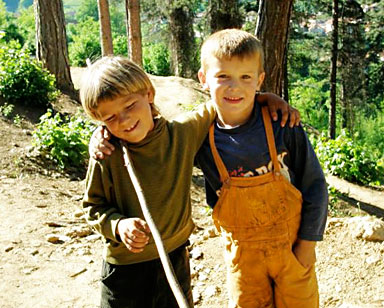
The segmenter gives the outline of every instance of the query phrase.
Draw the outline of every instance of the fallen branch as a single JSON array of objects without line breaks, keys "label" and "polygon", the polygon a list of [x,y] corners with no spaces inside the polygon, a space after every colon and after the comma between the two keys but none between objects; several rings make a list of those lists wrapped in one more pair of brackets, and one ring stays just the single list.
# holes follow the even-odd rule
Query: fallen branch
[{"label": "fallen branch", "polygon": [[128,150],[122,141],[120,141],[123,151],[124,155],[124,159],[125,165],[129,174],[136,193],[145,219],[150,229],[154,239],[160,258],[162,264],[169,284],[180,308],[188,308],[189,305],[181,288],[177,280],[171,263],[168,255],[165,250],[160,234],[156,226],[150,213],[141,187],[137,177],[131,160],[129,156]]}]

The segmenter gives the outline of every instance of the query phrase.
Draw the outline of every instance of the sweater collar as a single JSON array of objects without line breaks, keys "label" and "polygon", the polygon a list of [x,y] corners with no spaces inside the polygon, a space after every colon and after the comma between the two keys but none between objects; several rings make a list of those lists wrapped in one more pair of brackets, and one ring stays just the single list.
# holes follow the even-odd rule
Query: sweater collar
[{"label": "sweater collar", "polygon": [[139,148],[144,146],[151,142],[159,136],[162,132],[166,124],[166,120],[162,117],[160,116],[156,118],[154,118],[154,127],[147,135],[144,139],[137,143],[131,143],[125,142],[129,148]]}]

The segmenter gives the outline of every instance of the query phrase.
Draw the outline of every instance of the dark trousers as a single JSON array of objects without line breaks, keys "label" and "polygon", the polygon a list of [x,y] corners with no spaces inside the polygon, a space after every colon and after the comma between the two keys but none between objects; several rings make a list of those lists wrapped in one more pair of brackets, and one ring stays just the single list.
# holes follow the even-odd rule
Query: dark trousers
[{"label": "dark trousers", "polygon": [[[163,268],[160,259],[156,259],[151,261],[127,265],[115,265],[103,261],[101,281],[101,308],[166,308],[179,307],[169,285]],[[191,282],[189,260],[189,254],[185,245],[183,245],[170,253],[169,256],[179,283],[184,292],[191,307],[193,307],[193,302],[191,288]]]}]

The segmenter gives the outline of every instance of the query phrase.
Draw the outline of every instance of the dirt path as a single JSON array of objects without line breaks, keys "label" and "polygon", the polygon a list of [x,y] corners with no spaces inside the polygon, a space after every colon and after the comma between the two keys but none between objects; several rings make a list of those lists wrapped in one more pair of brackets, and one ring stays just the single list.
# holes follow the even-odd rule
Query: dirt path
[{"label": "dirt path", "polygon": [[[0,222],[0,305],[5,308],[23,307],[58,308],[74,308],[97,307],[99,300],[99,279],[102,241],[86,224],[79,211],[83,183],[40,168],[25,158],[30,149],[32,123],[22,128],[16,127],[0,118],[0,132],[2,139],[0,146]],[[350,228],[352,221],[348,218],[330,218],[324,241],[317,246],[317,268],[322,307],[365,308],[384,307],[384,242],[367,242],[353,237]],[[193,215],[197,228],[191,238],[191,261],[193,280],[193,290],[196,303],[195,307],[208,308],[221,308],[226,306],[225,271],[221,254],[221,241],[214,233],[209,210],[204,205],[204,196],[201,174],[195,169],[192,189]],[[185,100],[184,87],[176,78],[163,80],[166,89],[172,89],[173,93],[183,93],[179,101]],[[357,210],[347,210],[355,216],[367,214]],[[159,85],[158,94],[162,91]]]}]

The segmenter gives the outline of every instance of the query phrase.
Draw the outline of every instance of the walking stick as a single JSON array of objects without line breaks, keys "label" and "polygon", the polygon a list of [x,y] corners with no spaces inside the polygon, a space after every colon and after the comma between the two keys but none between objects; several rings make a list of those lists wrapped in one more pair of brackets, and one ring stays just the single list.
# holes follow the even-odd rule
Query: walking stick
[{"label": "walking stick", "polygon": [[128,150],[122,141],[120,141],[123,151],[124,155],[124,159],[125,165],[129,174],[136,193],[145,219],[150,229],[154,239],[160,258],[162,264],[169,284],[180,308],[189,308],[189,305],[181,288],[177,280],[171,263],[168,255],[165,250],[160,234],[156,226],[150,213],[141,187],[137,177],[131,160],[129,156]]}]

